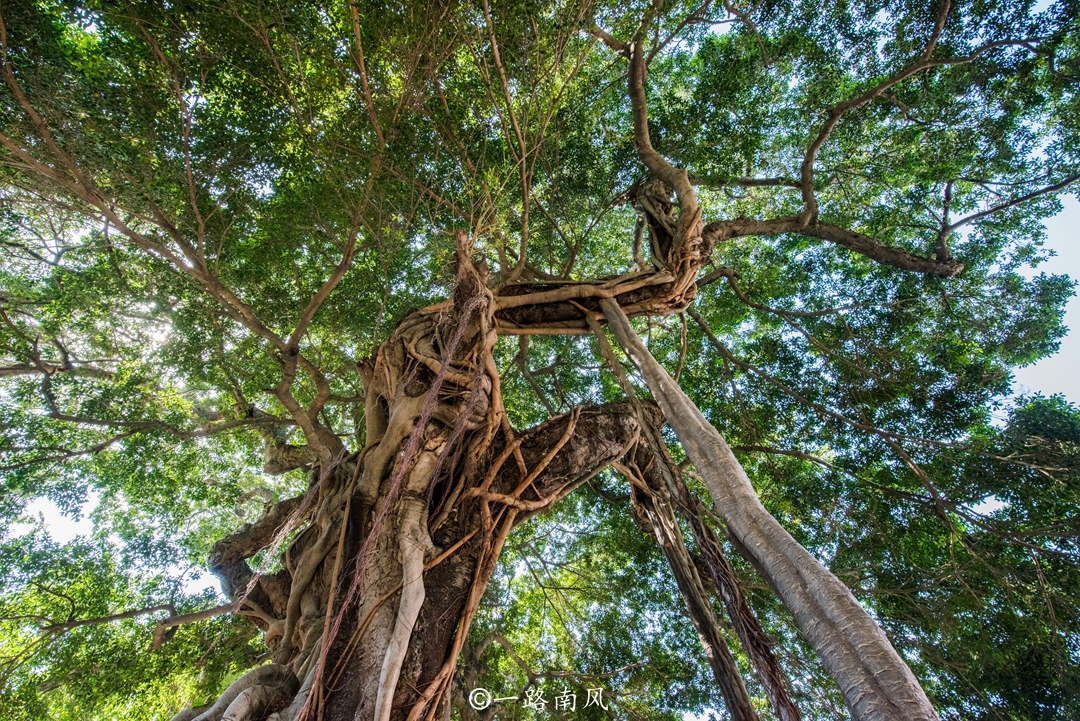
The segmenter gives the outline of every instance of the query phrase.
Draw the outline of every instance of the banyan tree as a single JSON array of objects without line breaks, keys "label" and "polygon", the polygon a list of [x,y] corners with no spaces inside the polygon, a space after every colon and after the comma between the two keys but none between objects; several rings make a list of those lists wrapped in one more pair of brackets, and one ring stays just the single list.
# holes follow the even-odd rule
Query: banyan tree
[{"label": "banyan tree", "polygon": [[[1080,414],[1061,397],[1010,396],[1010,371],[1055,351],[1071,280],[1024,270],[1042,260],[1042,224],[1080,177],[1076,11],[1069,3],[695,3],[256,3],[19,2],[0,3],[2,282],[3,511],[10,522],[36,497],[94,517],[94,534],[62,545],[25,518],[1,537],[0,706],[9,718],[152,718],[176,721],[487,721],[570,712],[522,705],[527,691],[593,688],[584,717],[659,718],[710,708],[735,720],[857,719],[1052,718],[1077,710],[1077,472]],[[216,577],[221,592],[191,588],[200,566]],[[477,704],[473,689],[506,685],[502,699]],[[665,696],[675,685],[699,695],[694,703]]]}]

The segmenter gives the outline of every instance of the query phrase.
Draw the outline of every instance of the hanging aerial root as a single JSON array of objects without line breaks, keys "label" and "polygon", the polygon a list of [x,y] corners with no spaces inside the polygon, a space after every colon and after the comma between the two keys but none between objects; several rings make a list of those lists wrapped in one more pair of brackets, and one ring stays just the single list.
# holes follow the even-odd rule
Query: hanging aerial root
[{"label": "hanging aerial root", "polygon": [[939,717],[906,662],[891,645],[883,630],[858,602],[848,587],[803,548],[763,506],[744,470],[720,434],[652,356],[617,305],[603,300],[601,304],[620,344],[645,379],[689,457],[701,475],[739,550],[754,564],[793,615],[800,628],[840,688],[852,718],[869,721],[938,721]]},{"label": "hanging aerial root", "polygon": [[[471,583],[467,600],[455,632],[453,643],[442,668],[428,684],[411,709],[406,721],[418,721],[422,714],[424,721],[432,721],[451,685],[456,664],[465,642],[472,620],[476,613],[509,533],[524,518],[550,506],[580,485],[590,480],[610,464],[627,453],[640,440],[639,432],[635,431],[613,456],[606,458],[589,471],[562,485],[558,490],[536,502],[521,501],[519,497],[551,463],[557,454],[572,437],[580,417],[580,410],[575,409],[579,412],[569,414],[568,423],[554,450],[549,450],[531,473],[527,473],[514,491],[514,495],[483,493],[477,494],[481,504],[481,526],[469,534],[481,531],[484,535],[477,565]],[[503,505],[496,515],[491,513],[490,503],[493,499]],[[510,456],[505,450],[499,457],[504,461]],[[515,439],[515,447],[521,442]]]},{"label": "hanging aerial root", "polygon": [[[701,503],[688,491],[679,468],[670,457],[659,430],[646,415],[625,372],[598,324],[590,322],[606,363],[635,407],[650,453],[645,468],[640,474],[621,464],[614,464],[634,487],[652,497],[661,495],[680,512],[690,525],[695,541],[704,554],[712,582],[723,602],[742,645],[752,662],[772,707],[780,721],[800,721],[801,717],[787,690],[790,684],[772,652],[772,642],[762,628],[741,591],[738,580],[715,535],[702,520]],[[660,480],[650,485],[643,476],[660,475]]]},{"label": "hanging aerial root", "polygon": [[791,684],[772,651],[773,643],[759,623],[743,593],[734,570],[724,554],[718,538],[704,521],[701,502],[690,494],[678,473],[676,477],[681,487],[676,503],[680,513],[689,524],[697,546],[701,550],[710,579],[721,598],[741,643],[751,660],[772,707],[779,721],[801,721],[801,715],[788,691]]},{"label": "hanging aerial root", "polygon": [[[684,543],[681,529],[676,519],[670,497],[663,485],[663,481],[652,474],[654,483],[650,484],[647,475],[639,468],[635,459],[628,458],[627,463],[616,466],[631,482],[631,497],[635,515],[654,538],[668,561],[692,622],[697,630],[715,679],[720,689],[732,721],[758,721],[758,716],[724,635],[698,572]],[[647,459],[651,454],[647,447],[637,453]]]},{"label": "hanging aerial root", "polygon": [[[365,573],[383,530],[396,517],[402,575],[401,594],[394,628],[384,653],[375,705],[375,719],[385,721],[389,716],[404,657],[425,596],[423,585],[424,557],[432,545],[427,530],[428,494],[435,475],[469,426],[491,425],[492,404],[484,402],[497,380],[490,382],[478,368],[482,358],[488,358],[496,335],[487,333],[490,293],[470,260],[467,235],[458,233],[458,264],[453,305],[442,308],[455,319],[444,343],[439,322],[432,323],[430,308],[405,320],[379,352],[371,372],[373,382],[380,368],[387,377],[383,397],[390,406],[378,460],[393,470],[388,489],[374,509],[374,516],[353,562],[352,579],[337,610],[327,611],[328,624],[315,666],[317,677],[299,716],[308,719],[317,705],[319,719],[326,707],[324,675],[327,657],[346,615],[364,587]],[[406,395],[420,365],[434,373],[420,407],[399,425],[392,411],[400,405],[414,405]],[[445,452],[441,454],[422,448],[431,418],[450,424],[449,437],[438,442]],[[331,686],[345,667],[367,625],[366,619],[353,633],[331,672]],[[365,470],[365,483],[375,492],[383,478],[381,468]],[[391,364],[414,363],[403,380],[391,371]],[[416,331],[430,325],[429,337],[406,335],[405,330]],[[398,425],[404,433],[389,443],[386,435]],[[471,350],[455,355],[462,340],[467,340]],[[445,403],[443,397],[458,399],[465,395],[465,402]],[[442,393],[447,384],[464,389]],[[466,370],[453,364],[463,356]],[[480,416],[470,425],[471,415],[478,412]],[[376,608],[388,600],[388,596],[376,602]],[[433,356],[441,348],[441,359]]]},{"label": "hanging aerial root", "polygon": [[374,717],[374,721],[388,721],[392,710],[394,693],[410,639],[426,595],[423,579],[425,554],[434,548],[426,527],[427,509],[426,492],[438,459],[435,453],[425,452],[414,466],[400,504],[399,552],[402,569],[402,590],[393,633],[386,649],[380,675]]},{"label": "hanging aerial root", "polygon": [[294,647],[293,636],[301,611],[301,601],[304,593],[314,578],[321,565],[329,553],[341,520],[329,523],[313,546],[305,552],[302,561],[292,576],[292,580],[280,645],[275,654],[279,662],[285,663],[292,659]]}]

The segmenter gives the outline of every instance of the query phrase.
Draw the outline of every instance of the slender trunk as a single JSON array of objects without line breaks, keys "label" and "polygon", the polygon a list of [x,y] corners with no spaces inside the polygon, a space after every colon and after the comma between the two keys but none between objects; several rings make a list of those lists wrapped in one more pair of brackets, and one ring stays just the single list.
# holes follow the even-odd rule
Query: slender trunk
[{"label": "slender trunk", "polygon": [[691,556],[685,545],[667,490],[650,483],[637,461],[618,468],[631,483],[631,497],[636,520],[654,537],[668,561],[692,621],[697,630],[715,679],[721,691],[728,711],[733,721],[758,721],[758,716],[728,644],[721,631],[719,622]]},{"label": "slender trunk", "polygon": [[695,467],[699,471],[733,539],[778,594],[840,688],[853,719],[857,721],[938,721],[937,715],[915,677],[874,620],[862,608],[846,586],[794,540],[762,506],[745,472],[724,440],[695,405],[650,354],[617,304],[604,298],[600,305],[622,347],[641,373]]}]

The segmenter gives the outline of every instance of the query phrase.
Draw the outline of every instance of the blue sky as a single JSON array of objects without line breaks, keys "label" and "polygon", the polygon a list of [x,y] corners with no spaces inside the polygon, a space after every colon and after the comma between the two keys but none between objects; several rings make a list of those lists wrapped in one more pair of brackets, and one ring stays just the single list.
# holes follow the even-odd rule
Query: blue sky
[{"label": "blue sky", "polygon": [[[1062,339],[1060,349],[1056,354],[1015,372],[1013,388],[1014,392],[1037,391],[1047,395],[1058,393],[1064,395],[1072,403],[1080,405],[1080,298],[1074,295],[1067,308],[1065,324],[1071,331]],[[1075,279],[1080,279],[1080,203],[1074,195],[1063,198],[1064,207],[1061,213],[1046,221],[1047,234],[1046,247],[1055,251],[1055,256],[1039,266],[1038,270],[1053,274],[1066,274]]]}]

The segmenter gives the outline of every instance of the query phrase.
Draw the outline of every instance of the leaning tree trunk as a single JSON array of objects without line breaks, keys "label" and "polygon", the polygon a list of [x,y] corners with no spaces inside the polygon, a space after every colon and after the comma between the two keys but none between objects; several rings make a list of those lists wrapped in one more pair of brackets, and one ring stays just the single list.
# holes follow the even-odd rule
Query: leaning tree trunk
[{"label": "leaning tree trunk", "polygon": [[701,475],[733,540],[778,594],[840,688],[853,719],[857,721],[938,721],[938,716],[914,676],[875,621],[862,608],[846,586],[803,547],[764,509],[746,474],[726,442],[641,342],[619,305],[603,299],[601,308],[625,352],[641,373],[692,463]]},{"label": "leaning tree trunk", "polygon": [[[670,456],[658,425],[652,422],[649,413],[637,397],[624,369],[615,356],[598,321],[590,316],[588,322],[600,347],[602,355],[638,414],[644,440],[620,463],[613,464],[631,484],[635,516],[663,549],[699,634],[732,718],[754,718],[756,711],[745,708],[742,698],[746,690],[722,636],[715,630],[716,622],[710,603],[701,601],[707,585],[720,597],[743,648],[752,663],[775,715],[781,721],[801,721],[801,716],[788,691],[790,684],[772,652],[772,641],[761,627],[743,594],[738,580],[716,536],[704,521],[701,502],[689,492],[679,467]],[[701,557],[695,563],[686,551],[675,515],[676,508],[688,524]],[[698,565],[706,571],[699,574]]]}]

